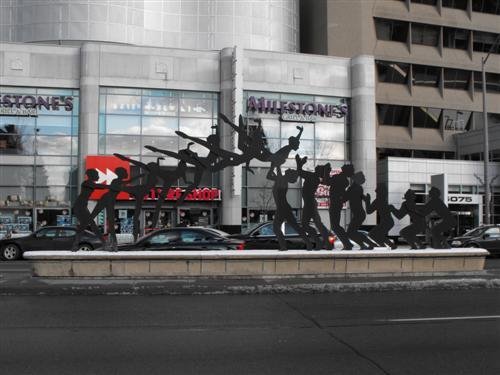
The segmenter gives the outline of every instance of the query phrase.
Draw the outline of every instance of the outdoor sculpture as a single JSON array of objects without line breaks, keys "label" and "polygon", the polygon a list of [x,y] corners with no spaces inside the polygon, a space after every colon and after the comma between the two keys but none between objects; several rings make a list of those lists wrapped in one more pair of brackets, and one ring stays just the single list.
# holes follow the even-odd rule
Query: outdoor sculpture
[{"label": "outdoor sculpture", "polygon": [[[404,196],[405,200],[399,209],[388,204],[387,187],[383,184],[377,184],[376,199],[372,202],[369,194],[365,195],[362,186],[365,181],[363,171],[355,171],[353,164],[342,165],[341,173],[331,176],[331,164],[317,165],[313,171],[303,170],[307,157],[295,156],[297,169],[281,169],[289,157],[290,153],[299,149],[303,128],[297,125],[298,135],[289,137],[287,144],[274,153],[269,150],[263,128],[260,122],[252,130],[248,130],[240,114],[237,126],[221,113],[220,118],[237,133],[239,153],[222,149],[218,133],[208,136],[206,140],[177,131],[177,135],[190,141],[185,149],[175,152],[145,145],[149,150],[178,160],[177,168],[173,171],[160,166],[161,156],[156,161],[146,164],[115,153],[117,158],[128,161],[141,169],[141,174],[129,180],[125,168],[116,168],[115,173],[117,177],[108,185],[97,184],[98,177],[95,171],[90,170],[86,172],[87,179],[81,184],[81,192],[75,203],[73,211],[79,222],[78,233],[73,247],[75,251],[82,232],[89,226],[104,241],[103,237],[93,220],[101,210],[106,210],[109,233],[109,250],[117,250],[115,230],[114,209],[117,195],[121,192],[126,192],[133,196],[136,202],[133,223],[134,240],[139,236],[139,216],[143,200],[152,189],[156,189],[161,179],[161,191],[155,209],[153,228],[157,225],[161,208],[169,188],[181,177],[188,186],[177,201],[176,206],[182,203],[189,193],[199,185],[205,173],[214,173],[227,167],[245,164],[250,173],[250,162],[254,159],[271,164],[266,177],[273,182],[272,192],[276,207],[273,223],[273,228],[279,242],[280,250],[287,250],[286,241],[281,229],[283,223],[287,223],[301,236],[309,251],[315,243],[315,249],[331,249],[328,239],[329,232],[322,222],[318,211],[315,193],[320,183],[329,187],[330,206],[329,211],[331,229],[343,244],[344,250],[351,250],[354,242],[362,249],[372,249],[376,246],[396,248],[387,235],[394,224],[393,215],[400,220],[408,214],[412,223],[401,230],[400,235],[405,238],[413,249],[423,247],[417,236],[425,232],[425,217],[434,213],[442,219],[431,229],[434,247],[447,247],[444,233],[456,225],[437,188],[430,189],[430,199],[424,206],[417,208],[414,191],[408,190]],[[300,225],[286,197],[289,183],[296,183],[299,176],[303,179],[302,196],[304,203]],[[367,236],[359,230],[368,214],[377,212],[380,221]],[[94,189],[108,189],[90,214],[86,205]],[[352,216],[347,231],[340,225],[342,208],[348,201]],[[200,156],[190,148],[195,142],[208,150],[207,156]],[[188,165],[195,169],[193,181],[185,181]],[[135,185],[129,183],[144,177],[144,181]],[[316,228],[311,225],[312,220]]]}]

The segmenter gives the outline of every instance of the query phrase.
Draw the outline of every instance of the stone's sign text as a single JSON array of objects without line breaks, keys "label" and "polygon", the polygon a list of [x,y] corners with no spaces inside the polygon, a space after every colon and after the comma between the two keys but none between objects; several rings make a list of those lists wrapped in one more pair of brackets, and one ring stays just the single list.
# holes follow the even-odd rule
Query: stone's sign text
[{"label": "stone's sign text", "polygon": [[[69,96],[44,96],[22,95],[7,94],[3,95],[0,95],[0,108],[4,109],[1,113],[13,115],[33,115],[31,110],[35,110],[44,108],[47,110],[52,110],[59,111],[60,107],[64,107],[64,110],[69,111],[73,111],[73,97]],[[26,114],[23,114],[23,110],[27,110]],[[13,109],[10,111],[5,109],[4,108]]]},{"label": "stone's sign text", "polygon": [[[310,103],[287,101],[283,101],[268,99],[262,97],[257,99],[253,96],[250,96],[247,101],[247,111],[263,113],[280,114],[285,117],[293,115],[300,115],[307,116],[302,120],[298,120],[298,121],[314,121],[311,116],[330,117],[341,118],[345,117],[348,111],[348,108],[346,104],[326,104],[310,102]],[[284,120],[285,121],[297,121],[297,120]]]}]

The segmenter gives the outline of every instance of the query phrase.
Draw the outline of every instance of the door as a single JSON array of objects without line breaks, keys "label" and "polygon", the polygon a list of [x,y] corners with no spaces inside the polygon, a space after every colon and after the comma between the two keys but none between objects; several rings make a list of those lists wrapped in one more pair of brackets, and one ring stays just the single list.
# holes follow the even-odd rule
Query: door
[{"label": "door", "polygon": [[500,228],[498,227],[493,227],[486,230],[481,237],[482,238],[478,241],[480,246],[488,250],[500,250]]},{"label": "door", "polygon": [[71,250],[76,234],[76,230],[71,228],[60,228],[58,232],[58,234],[57,238],[54,242],[56,243],[56,246],[60,247],[61,250]]},{"label": "door", "polygon": [[249,249],[278,249],[278,242],[271,223],[262,226],[257,230],[252,233],[251,237],[248,241],[249,243],[245,245]]},{"label": "door", "polygon": [[174,250],[178,247],[179,243],[179,234],[177,230],[169,230],[165,231],[160,231],[156,233],[144,240],[145,241],[139,245],[146,250],[158,251],[165,250]]}]

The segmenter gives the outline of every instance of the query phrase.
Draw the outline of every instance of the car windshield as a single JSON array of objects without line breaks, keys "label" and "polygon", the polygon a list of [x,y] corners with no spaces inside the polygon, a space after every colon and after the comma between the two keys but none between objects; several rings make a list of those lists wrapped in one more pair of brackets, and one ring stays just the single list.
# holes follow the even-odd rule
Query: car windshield
[{"label": "car windshield", "polygon": [[480,227],[471,230],[465,233],[463,236],[470,236],[472,237],[480,235],[486,228],[484,227]]}]

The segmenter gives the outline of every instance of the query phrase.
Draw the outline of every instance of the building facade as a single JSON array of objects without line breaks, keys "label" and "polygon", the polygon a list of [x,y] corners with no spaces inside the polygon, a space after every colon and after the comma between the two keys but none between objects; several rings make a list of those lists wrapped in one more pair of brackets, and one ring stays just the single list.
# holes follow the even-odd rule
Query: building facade
[{"label": "building facade", "polygon": [[[0,189],[0,215],[4,223],[23,230],[32,230],[42,225],[71,222],[71,206],[87,168],[97,168],[104,184],[114,178],[114,170],[120,161],[112,153],[120,153],[143,163],[158,161],[158,155],[143,147],[149,145],[175,152],[187,146],[187,141],[174,134],[178,130],[202,138],[215,133],[219,135],[223,147],[238,152],[236,133],[227,125],[218,121],[218,113],[222,112],[236,123],[241,113],[249,127],[260,121],[266,134],[270,151],[275,151],[297,133],[297,125],[304,128],[298,155],[308,156],[307,168],[313,169],[315,165],[330,162],[334,169],[356,158],[358,165],[371,165],[376,159],[362,155],[375,155],[375,137],[366,139],[363,128],[375,119],[373,78],[374,60],[368,55],[352,59],[247,49],[233,47],[210,51],[132,46],[89,42],[76,46],[3,43],[0,52],[1,80]],[[273,219],[274,207],[270,195],[270,186],[265,178],[269,165],[253,160],[250,172],[240,166],[227,168],[219,173],[204,173],[199,187],[181,206],[174,203],[187,182],[181,179],[171,189],[161,212],[161,226],[174,226],[183,223],[194,225],[217,225],[229,230],[237,230],[260,221]],[[135,203],[126,196],[116,203],[118,231],[129,232]],[[157,197],[154,191],[144,201],[141,214],[142,231],[149,229]],[[300,182],[290,188],[289,200],[299,216],[302,204]],[[367,177],[366,191],[374,193],[375,168]],[[167,157],[159,163],[165,168],[175,168],[176,160]],[[133,178],[140,170],[129,162],[124,166]],[[295,167],[295,153],[290,153],[286,166]],[[202,156],[208,151],[197,145],[192,148]],[[192,180],[194,172],[189,170],[187,180]],[[328,224],[326,211],[322,209],[322,216]],[[104,216],[99,216],[98,221],[104,224]],[[364,152],[355,151],[360,144]]]},{"label": "building facade", "polygon": [[[349,57],[365,54],[373,55],[375,59],[376,96],[374,106],[378,117],[372,125],[376,133],[377,181],[389,184],[390,202],[398,206],[405,191],[411,187],[425,195],[429,188],[432,174],[448,173],[448,191],[452,194],[479,194],[481,202],[484,193],[483,176],[483,145],[482,141],[483,115],[482,82],[482,59],[491,51],[486,64],[486,104],[489,126],[492,132],[490,160],[498,160],[498,139],[495,130],[500,124],[500,1],[464,0],[357,0],[347,1],[322,0],[313,2],[301,1],[301,52]],[[457,230],[461,232],[482,223],[485,208],[478,209],[477,204],[466,206],[449,202],[460,224]],[[500,222],[500,179],[489,180],[493,187],[493,200],[492,221]],[[492,164],[489,174],[492,178],[500,174],[497,164]],[[397,233],[400,227],[396,225],[392,233]],[[407,160],[413,160],[409,168]]]}]

